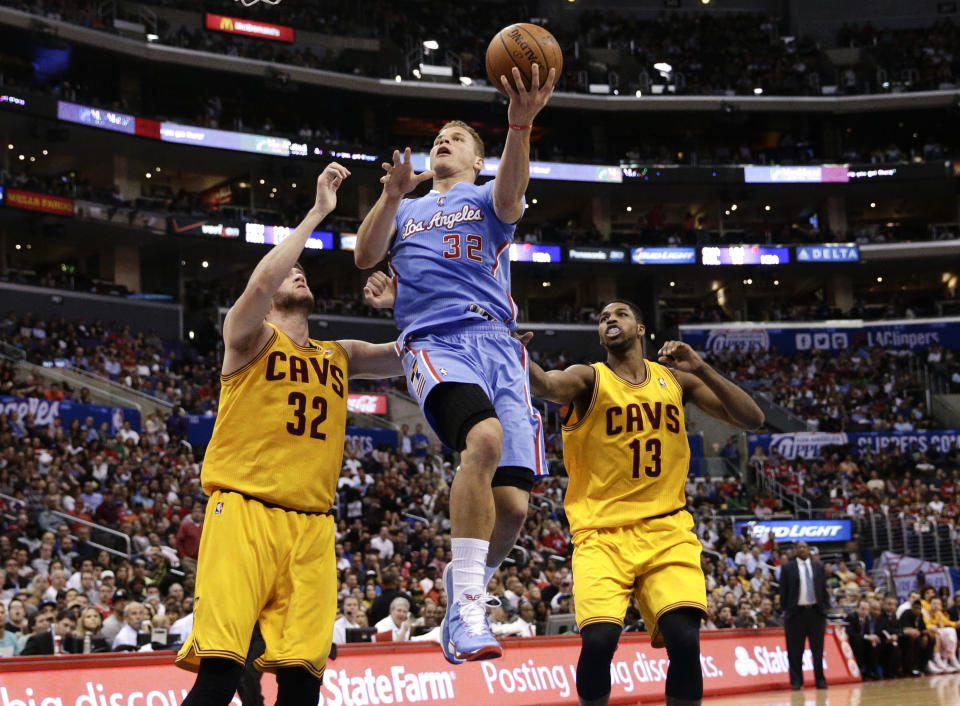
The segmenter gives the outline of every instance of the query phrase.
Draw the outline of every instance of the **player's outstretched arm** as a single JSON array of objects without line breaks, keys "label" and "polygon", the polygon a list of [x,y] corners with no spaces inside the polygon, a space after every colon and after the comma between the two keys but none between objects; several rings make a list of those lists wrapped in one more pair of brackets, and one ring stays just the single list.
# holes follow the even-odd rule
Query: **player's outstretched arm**
[{"label": "player's outstretched arm", "polygon": [[722,421],[746,430],[756,429],[763,425],[765,419],[763,413],[751,397],[738,386],[721,375],[703,360],[688,344],[678,341],[667,341],[658,353],[658,362],[673,368],[684,391],[684,395],[706,413]]},{"label": "player's outstretched arm", "polygon": [[505,76],[501,76],[501,81],[510,99],[508,110],[509,129],[493,189],[494,209],[498,218],[505,223],[516,223],[523,214],[523,196],[529,183],[529,160],[530,136],[533,120],[546,104],[552,95],[556,79],[556,70],[551,68],[542,86],[540,80],[540,67],[534,62],[531,71],[531,87],[528,91],[524,86],[519,69],[514,67],[512,71],[512,82]]},{"label": "player's outstretched arm", "polygon": [[358,231],[354,253],[355,263],[361,270],[375,266],[386,255],[391,240],[396,230],[394,220],[403,197],[414,189],[422,182],[433,178],[434,172],[429,170],[415,175],[411,162],[411,150],[408,146],[404,151],[402,157],[400,151],[394,150],[392,162],[384,162],[382,166],[386,173],[380,180],[383,185],[383,190],[378,200],[364,219]]},{"label": "player's outstretched arm", "polygon": [[271,248],[256,266],[242,294],[231,308],[225,319],[223,331],[224,341],[230,351],[241,354],[256,347],[262,336],[265,326],[264,319],[270,308],[272,298],[297,261],[311,233],[324,218],[336,208],[337,198],[336,194],[342,182],[351,174],[346,168],[336,163],[330,163],[318,177],[315,204],[290,236]]},{"label": "player's outstretched arm", "polygon": [[573,365],[563,370],[544,371],[536,362],[529,360],[531,394],[536,397],[560,404],[570,404],[591,394],[594,386],[596,373],[593,367],[585,365]]},{"label": "player's outstretched arm", "polygon": [[345,349],[349,358],[349,377],[363,379],[379,379],[399,376],[403,375],[403,369],[394,343],[375,344],[364,341],[347,339],[338,341]]}]

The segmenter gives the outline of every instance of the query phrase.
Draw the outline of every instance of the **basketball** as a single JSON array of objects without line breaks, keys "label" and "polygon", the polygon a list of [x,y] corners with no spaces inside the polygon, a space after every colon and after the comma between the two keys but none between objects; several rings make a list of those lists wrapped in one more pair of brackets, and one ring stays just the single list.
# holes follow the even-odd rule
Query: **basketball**
[{"label": "basketball", "polygon": [[532,63],[538,63],[540,70],[540,83],[544,82],[551,68],[556,69],[557,81],[562,71],[563,59],[559,44],[551,33],[543,27],[529,23],[518,23],[506,27],[496,34],[491,41],[486,52],[486,68],[488,79],[493,86],[502,93],[506,93],[499,78],[504,75],[512,82],[512,70],[515,65],[519,69],[525,87],[530,90]]}]

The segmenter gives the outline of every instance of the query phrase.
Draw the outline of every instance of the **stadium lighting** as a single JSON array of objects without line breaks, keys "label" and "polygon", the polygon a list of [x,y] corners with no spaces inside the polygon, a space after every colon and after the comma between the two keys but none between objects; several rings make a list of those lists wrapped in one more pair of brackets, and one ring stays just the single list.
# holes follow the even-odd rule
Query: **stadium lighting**
[{"label": "stadium lighting", "polygon": [[731,211],[736,211],[738,207],[737,204],[732,204],[730,208]]},{"label": "stadium lighting", "polygon": [[547,281],[543,281],[542,283],[542,287],[546,288],[551,286],[551,282]]},{"label": "stadium lighting", "polygon": [[[870,208],[876,208],[876,203],[874,202],[870,202]],[[21,158],[22,160],[22,157]]]},{"label": "stadium lighting", "polygon": [[761,87],[757,87],[753,89],[754,96],[755,95],[761,95],[763,94],[763,90]]},{"label": "stadium lighting", "polygon": [[13,150],[14,149],[14,145],[12,143],[7,145],[9,150]]},{"label": "stadium lighting", "polygon": [[531,201],[532,204],[536,204],[538,203],[538,199],[537,198],[533,198]]},{"label": "stadium lighting", "polygon": [[423,42],[423,47],[428,50],[439,50],[439,45],[436,40],[427,40]]},{"label": "stadium lighting", "polygon": [[418,79],[419,79],[423,76],[422,75],[419,69],[415,68],[412,73]]},{"label": "stadium lighting", "polygon": [[159,35],[151,33],[147,33],[149,34],[146,34],[146,40],[149,42],[157,42],[159,39]]},{"label": "stadium lighting", "polygon": [[771,211],[771,206],[769,205],[765,205],[764,207],[764,211],[768,212]]},{"label": "stadium lighting", "polygon": [[152,178],[152,174],[150,172],[146,172],[145,174],[145,178],[147,179],[151,179]]},{"label": "stadium lighting", "polygon": [[882,283],[883,282],[883,278],[882,276],[878,276],[876,279],[876,280],[878,283]]},{"label": "stadium lighting", "polygon": [[632,212],[632,206],[627,206],[626,209],[627,212]]},{"label": "stadium lighting", "polygon": [[159,173],[161,172],[161,168],[160,166],[156,166],[155,168],[155,172]]},{"label": "stadium lighting", "polygon": [[676,283],[675,281],[670,281],[669,284],[670,287],[675,287]]},{"label": "stadium lighting", "polygon": [[669,63],[663,62],[659,62],[654,64],[654,69],[664,73],[668,73],[672,72],[672,67]]},{"label": "stadium lighting", "polygon": [[705,6],[710,4],[711,0],[700,0],[702,5],[706,5]]},{"label": "stadium lighting", "polygon": [[260,186],[265,184],[265,180],[261,178],[259,181]]},{"label": "stadium lighting", "polygon": [[36,157],[35,156],[31,156],[29,159],[30,162],[34,162],[36,161]]},{"label": "stadium lighting", "polygon": [[461,84],[465,86],[469,86],[473,84],[472,78],[471,78],[467,76],[461,76],[459,80]]},{"label": "stadium lighting", "polygon": [[45,156],[47,156],[49,153],[47,149],[43,149],[42,151],[42,155]]},{"label": "stadium lighting", "polygon": [[774,280],[773,282],[774,286],[779,286],[780,282],[779,280]]},{"label": "stadium lighting", "polygon": [[201,266],[205,269],[209,267],[209,263],[207,260],[203,260],[201,264]]},{"label": "stadium lighting", "polygon": [[636,90],[635,95],[638,99],[639,98],[642,96],[642,92],[639,88],[638,90]]},{"label": "stadium lighting", "polygon": [[19,160],[21,161],[25,160],[25,156],[24,154],[20,154],[18,157]]},{"label": "stadium lighting", "polygon": [[291,186],[291,188],[295,189],[297,188],[297,184],[296,183],[292,183]]}]

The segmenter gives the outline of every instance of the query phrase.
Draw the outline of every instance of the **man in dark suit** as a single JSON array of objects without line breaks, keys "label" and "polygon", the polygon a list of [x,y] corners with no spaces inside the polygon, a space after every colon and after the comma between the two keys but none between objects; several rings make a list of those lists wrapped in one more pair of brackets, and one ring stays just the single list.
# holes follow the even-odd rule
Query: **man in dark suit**
[{"label": "man in dark suit", "polygon": [[847,616],[848,633],[850,644],[861,672],[865,679],[875,679],[879,678],[877,671],[881,641],[881,637],[877,631],[876,622],[870,612],[870,606],[868,601],[860,600],[854,613]]},{"label": "man in dark suit", "polygon": [[[901,669],[906,673],[906,669],[903,661],[900,643],[903,630],[896,616],[897,602],[895,596],[889,596],[884,599],[882,607],[871,605],[871,614],[875,615],[877,629],[882,639],[880,650],[880,662],[884,678],[894,678],[900,675]],[[875,611],[879,611],[878,616]]]},{"label": "man in dark suit", "polygon": [[68,609],[63,609],[56,616],[56,621],[51,629],[32,635],[27,641],[21,655],[25,656],[32,655],[51,655],[67,651],[67,643],[69,638],[76,626],[76,620],[72,611]]},{"label": "man in dark suit", "polygon": [[779,589],[784,615],[784,625],[787,647],[791,686],[795,691],[803,688],[802,660],[805,644],[809,640],[817,689],[826,689],[827,685],[823,671],[823,656],[824,638],[829,601],[826,589],[825,573],[822,563],[811,560],[809,548],[806,542],[800,541],[795,547],[795,558],[781,567]]}]

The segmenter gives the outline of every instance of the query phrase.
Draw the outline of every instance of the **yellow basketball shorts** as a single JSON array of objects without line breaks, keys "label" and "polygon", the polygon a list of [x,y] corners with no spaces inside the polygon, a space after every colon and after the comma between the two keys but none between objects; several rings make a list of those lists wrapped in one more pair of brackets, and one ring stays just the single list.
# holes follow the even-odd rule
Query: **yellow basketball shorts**
[{"label": "yellow basketball shorts", "polygon": [[572,563],[574,600],[577,624],[580,629],[594,622],[614,622],[622,625],[631,594],[635,595],[643,618],[654,647],[664,646],[658,623],[660,616],[674,608],[695,607],[706,613],[706,595],[705,580],[700,561],[702,545],[693,531],[693,519],[687,511],[681,511],[675,514],[661,518],[642,520],[630,526],[579,531],[573,538],[574,548]]},{"label": "yellow basketball shorts", "polygon": [[279,667],[303,667],[321,680],[329,652],[337,607],[334,518],[324,515],[312,515],[268,506],[235,492],[215,491],[207,506],[198,559],[193,629],[176,657],[177,666],[196,672],[203,657],[227,658],[244,664],[254,626],[259,619],[267,650],[255,663],[263,671],[274,671]]}]

